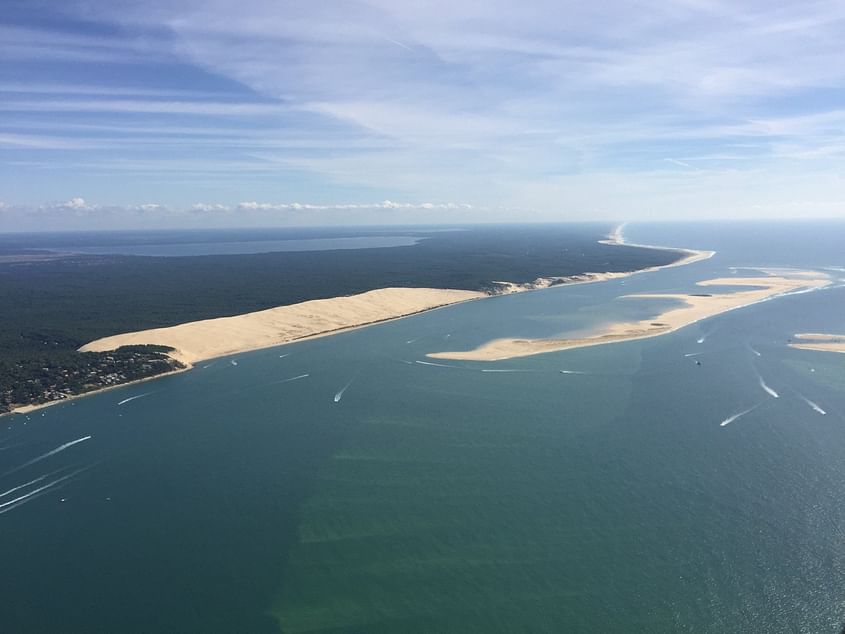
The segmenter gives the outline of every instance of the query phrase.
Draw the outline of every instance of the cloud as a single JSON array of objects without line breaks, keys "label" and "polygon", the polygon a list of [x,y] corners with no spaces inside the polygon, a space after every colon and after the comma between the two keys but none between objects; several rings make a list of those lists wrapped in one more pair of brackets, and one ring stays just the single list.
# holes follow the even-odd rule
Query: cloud
[{"label": "cloud", "polygon": [[238,209],[254,211],[282,211],[293,210],[297,211],[308,210],[324,211],[329,210],[335,211],[354,210],[464,210],[474,209],[472,205],[465,203],[429,203],[402,203],[386,200],[379,203],[352,203],[328,204],[278,203],[242,202],[237,205]]},{"label": "cloud", "polygon": [[[726,208],[756,216],[763,213],[736,183],[745,179],[762,202],[791,174],[800,192],[816,183],[819,194],[799,198],[826,214],[841,198],[833,181],[845,152],[845,115],[839,106],[845,75],[840,46],[845,37],[845,8],[839,0],[775,3],[758,0],[645,0],[641,2],[563,3],[552,0],[411,3],[380,0],[297,3],[256,0],[243,6],[223,0],[144,1],[66,0],[60,13],[98,28],[46,27],[62,21],[33,19],[30,27],[0,27],[0,52],[43,66],[44,76],[3,78],[1,149],[15,150],[15,172],[1,187],[21,174],[52,188],[47,195],[64,197],[58,182],[92,182],[93,194],[115,201],[130,182],[140,196],[154,183],[157,198],[170,203],[169,213],[244,217],[231,212],[339,212],[354,221],[378,210],[417,212],[423,220],[449,210],[448,203],[393,203],[389,201],[460,200],[477,208],[537,208],[550,220],[623,216],[627,213],[712,215]],[[128,62],[97,86],[56,82],[62,55],[85,71],[95,70],[94,62]],[[172,202],[195,200],[198,182],[211,200],[237,201],[245,190],[260,200],[322,200],[322,204],[287,202],[201,203],[193,210]],[[156,64],[134,74],[147,55]],[[713,191],[731,192],[732,199],[714,198]],[[331,202],[388,199],[374,204]],[[638,196],[619,196],[615,185]],[[504,212],[489,219],[513,220]],[[68,179],[50,179],[58,170]]]}]

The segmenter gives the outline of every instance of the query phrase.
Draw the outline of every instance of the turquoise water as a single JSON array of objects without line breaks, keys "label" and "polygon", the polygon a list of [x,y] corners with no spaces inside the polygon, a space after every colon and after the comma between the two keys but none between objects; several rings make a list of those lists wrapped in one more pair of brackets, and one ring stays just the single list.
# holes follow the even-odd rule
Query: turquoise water
[{"label": "turquoise water", "polygon": [[[427,352],[470,348],[498,336],[558,336],[616,318],[647,318],[666,304],[617,299],[632,292],[695,292],[694,281],[733,274],[731,267],[759,265],[845,267],[844,225],[628,226],[629,241],[717,249],[712,260],[604,283],[573,286],[473,302],[331,337],[208,362],[194,371],[85,398],[30,414],[0,419],[0,590],[4,599],[4,629],[16,632],[807,632],[839,632],[845,612],[845,355],[796,350],[784,345],[795,332],[845,332],[845,287],[785,297],[717,316],[666,336],[493,363],[443,361],[444,367],[420,364]],[[724,427],[720,422],[751,407],[757,408]],[[10,502],[54,481],[55,485],[17,502]]]}]

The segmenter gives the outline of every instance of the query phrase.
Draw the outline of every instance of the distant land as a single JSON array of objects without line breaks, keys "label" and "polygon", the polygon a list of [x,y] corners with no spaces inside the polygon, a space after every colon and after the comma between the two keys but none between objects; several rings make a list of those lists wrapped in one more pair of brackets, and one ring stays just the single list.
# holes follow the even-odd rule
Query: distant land
[{"label": "distant land", "polygon": [[[432,300],[377,317],[337,321],[336,326],[261,344],[268,345],[380,320],[488,294],[538,288],[560,283],[591,280],[669,265],[692,256],[686,251],[620,245],[610,226],[597,224],[557,225],[491,225],[470,227],[321,229],[53,234],[8,234],[0,237],[0,292],[13,310],[0,314],[0,413],[62,400],[73,396],[182,369],[189,363],[165,345],[120,347],[115,351],[76,352],[87,343],[116,335],[256,312],[312,301],[347,297],[381,289],[450,289],[450,301]],[[125,250],[164,251],[169,257],[122,255]],[[285,251],[259,252],[269,240],[284,243]],[[246,251],[232,254],[192,255],[198,252],[231,251],[233,243]],[[315,240],[324,241],[320,250],[295,250],[297,240],[303,249],[314,249]]]}]

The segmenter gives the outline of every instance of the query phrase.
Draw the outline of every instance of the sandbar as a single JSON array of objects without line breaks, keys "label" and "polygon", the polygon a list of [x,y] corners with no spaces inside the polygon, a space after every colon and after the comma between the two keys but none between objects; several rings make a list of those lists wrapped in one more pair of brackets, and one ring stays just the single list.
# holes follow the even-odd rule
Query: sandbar
[{"label": "sandbar", "polygon": [[648,294],[623,295],[619,298],[634,299],[671,299],[680,301],[681,305],[667,310],[651,318],[637,321],[614,322],[601,326],[597,330],[580,337],[547,339],[526,339],[504,338],[493,340],[473,350],[432,353],[426,356],[441,359],[487,361],[495,361],[575,348],[592,346],[655,336],[672,332],[702,319],[775,297],[788,292],[820,288],[830,283],[830,278],[823,273],[806,271],[791,272],[762,270],[766,275],[762,277],[736,277],[711,279],[697,282],[697,286],[708,287],[728,286],[733,287],[731,292]]},{"label": "sandbar", "polygon": [[789,343],[790,347],[801,349],[831,352],[845,353],[845,334],[805,333],[799,333],[793,337],[803,341],[796,343]]}]

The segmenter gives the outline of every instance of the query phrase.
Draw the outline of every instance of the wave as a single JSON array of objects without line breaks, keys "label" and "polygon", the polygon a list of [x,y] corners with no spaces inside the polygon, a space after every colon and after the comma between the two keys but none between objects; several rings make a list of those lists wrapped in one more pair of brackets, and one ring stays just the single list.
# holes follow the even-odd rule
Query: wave
[{"label": "wave", "polygon": [[774,398],[779,398],[779,393],[767,385],[761,376],[758,376],[759,382],[760,387],[767,393]]},{"label": "wave", "polygon": [[808,405],[815,411],[821,415],[826,415],[827,412],[823,409],[817,404],[804,396],[800,394],[797,395]]},{"label": "wave", "polygon": [[65,443],[52,450],[40,455],[13,469],[4,473],[3,475],[7,475],[11,474],[50,457],[75,445],[91,439],[92,435],[89,435],[84,437]]},{"label": "wave", "polygon": [[762,404],[760,402],[756,405],[752,406],[752,407],[735,414],[723,420],[719,425],[723,427],[728,425],[756,409]]},{"label": "wave", "polygon": [[119,406],[124,404],[149,395],[155,393],[153,392],[148,392],[146,393],[127,398],[122,400],[117,403]]}]

